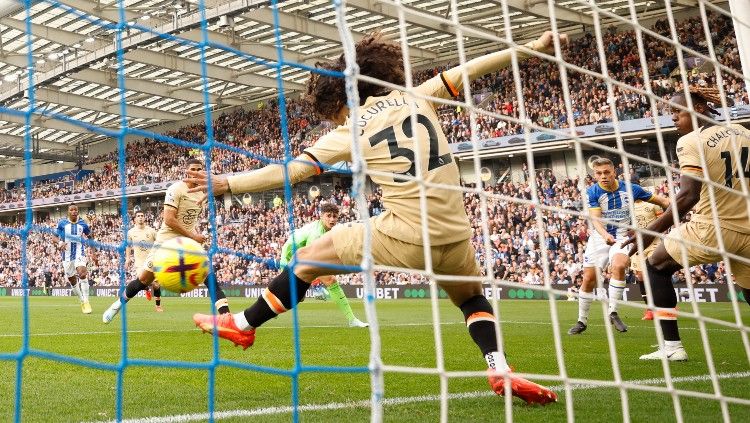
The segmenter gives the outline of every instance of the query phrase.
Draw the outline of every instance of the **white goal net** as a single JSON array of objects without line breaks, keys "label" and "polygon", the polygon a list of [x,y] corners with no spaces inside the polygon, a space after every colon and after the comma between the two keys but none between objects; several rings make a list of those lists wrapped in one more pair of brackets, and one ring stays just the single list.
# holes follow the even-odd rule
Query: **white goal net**
[{"label": "white goal net", "polygon": [[[682,256],[675,259],[683,267],[670,279],[680,302],[677,313],[691,361],[703,363],[690,374],[663,355],[660,366],[651,366],[648,378],[635,371],[641,354],[666,341],[658,321],[632,322],[646,310],[656,310],[648,274],[644,269],[646,298],[643,302],[634,283],[619,308],[635,328],[622,335],[607,323],[608,300],[605,287],[614,276],[606,265],[598,273],[598,298],[604,321],[588,340],[566,336],[567,325],[575,322],[576,310],[558,299],[577,300],[584,249],[595,230],[586,191],[597,183],[589,159],[603,156],[615,162],[617,184],[625,187],[623,195],[637,199],[636,184],[667,199],[672,210],[677,209],[682,174],[677,147],[678,134],[671,116],[684,110],[690,113],[693,127],[749,125],[748,87],[750,83],[750,10],[744,2],[580,1],[497,1],[485,9],[503,17],[495,26],[484,27],[473,19],[475,3],[452,0],[442,15],[424,13],[406,1],[378,1],[378,7],[395,11],[392,35],[400,40],[407,78],[403,89],[413,99],[425,97],[413,88],[450,66],[461,66],[481,54],[508,48],[512,54],[510,65],[471,82],[465,73],[459,98],[433,98],[459,165],[464,199],[473,227],[472,241],[483,270],[481,281],[492,295],[499,344],[514,345],[512,326],[541,324],[505,311],[507,301],[499,292],[529,292],[529,298],[548,299],[544,323],[550,325],[547,354],[536,359],[554,363],[552,374],[530,367],[518,370],[518,374],[555,387],[569,422],[579,417],[581,390],[610,390],[621,405],[609,407],[625,421],[637,418],[646,393],[659,393],[671,399],[667,414],[678,421],[690,420],[690,407],[682,408],[686,397],[714,403],[715,418],[732,421],[748,415],[747,371],[750,349],[746,321],[748,313],[735,267],[750,263],[747,254],[726,248],[720,231],[716,240],[680,239]],[[381,359],[375,300],[376,272],[416,272],[373,264],[367,239],[364,266],[368,316],[371,322],[372,420],[382,421],[388,400],[387,374],[393,371],[440,376],[440,419],[447,422],[458,396],[450,390],[454,379],[487,374],[456,369],[446,364],[445,345],[455,341],[441,333],[438,283],[461,282],[465,279],[434,273],[429,253],[425,255],[426,268],[415,271],[430,280],[436,357],[434,368],[394,366]],[[439,42],[454,47],[456,57],[446,66],[416,68],[410,63],[412,28],[424,24],[452,34]],[[356,83],[374,81],[356,67],[355,41],[347,28],[347,11],[343,3],[336,13],[345,51],[351,125],[356,129],[363,113]],[[722,210],[717,209],[716,196],[719,191],[748,200],[745,160],[736,172],[739,183],[725,186],[710,179],[706,158],[702,156],[704,175],[696,175],[711,205],[711,225],[722,228]],[[556,38],[551,54],[539,54],[524,44],[545,29],[570,35],[569,45],[561,45]],[[711,104],[718,115],[701,115],[691,100],[690,87],[716,87],[719,101]],[[353,137],[355,181],[363,214],[367,214],[365,188],[369,172]],[[639,251],[644,249],[642,234],[666,237],[638,226],[635,221],[614,222],[605,215],[602,224],[633,231]],[[576,351],[608,357],[591,364],[602,369],[582,373]],[[696,247],[711,251],[718,258],[697,264],[687,263]],[[417,175],[423,211],[430,182]],[[509,395],[505,400],[505,419],[512,422],[516,416]],[[527,6],[534,15],[520,20],[519,6]],[[675,227],[691,217],[689,212],[673,218]],[[532,345],[527,345],[515,354],[536,354]],[[741,141],[734,140],[737,157],[743,161]],[[731,349],[735,366],[721,361]],[[631,200],[624,208],[634,217],[636,204]],[[671,100],[682,93],[687,103],[677,105]],[[579,15],[581,23],[571,26],[570,13]],[[425,251],[430,251],[429,236],[425,228]],[[732,334],[722,341],[715,334]]]}]

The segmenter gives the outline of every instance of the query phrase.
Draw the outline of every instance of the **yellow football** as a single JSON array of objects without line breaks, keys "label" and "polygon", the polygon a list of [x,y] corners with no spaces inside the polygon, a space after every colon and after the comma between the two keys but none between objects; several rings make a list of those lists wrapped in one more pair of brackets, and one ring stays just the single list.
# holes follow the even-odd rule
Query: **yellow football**
[{"label": "yellow football", "polygon": [[207,255],[202,246],[194,240],[186,237],[177,237],[160,244],[155,254],[153,263],[155,279],[163,288],[173,292],[183,293],[191,291],[204,282],[208,274],[209,268]]}]

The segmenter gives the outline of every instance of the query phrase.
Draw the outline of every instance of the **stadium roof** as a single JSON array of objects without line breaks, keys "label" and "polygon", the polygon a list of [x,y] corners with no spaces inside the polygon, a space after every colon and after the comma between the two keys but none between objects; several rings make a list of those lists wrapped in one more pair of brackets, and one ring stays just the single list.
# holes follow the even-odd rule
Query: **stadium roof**
[{"label": "stadium roof", "polygon": [[[37,112],[31,119],[31,131],[39,160],[65,154],[72,158],[76,145],[104,141],[111,137],[91,130],[93,126],[116,132],[121,125],[116,27],[120,19],[119,0],[49,0],[35,1],[30,11],[35,104]],[[145,128],[202,114],[204,110],[202,52],[197,43],[202,42],[201,17],[196,0],[124,0],[128,30],[122,32],[121,42],[125,87],[127,126],[134,128]],[[205,47],[208,100],[214,109],[250,103],[277,95],[276,65],[278,58],[273,11],[268,0],[205,0],[209,42],[229,48]],[[0,0],[0,104],[6,109],[0,110],[0,165],[18,165],[26,132],[24,111],[29,109],[26,10],[16,0]],[[313,65],[316,61],[336,56],[341,52],[334,6],[331,0],[280,0],[278,15],[284,61]],[[410,57],[414,68],[456,59],[455,34],[449,0],[402,0]],[[465,26],[464,48],[468,56],[497,47],[497,37],[504,37],[505,25],[500,0],[457,0],[460,23]],[[356,40],[376,28],[397,39],[399,32],[399,9],[392,0],[346,0],[347,20]],[[526,41],[550,26],[547,0],[507,0],[514,40]],[[560,30],[579,32],[593,21],[587,0],[557,1],[554,10]],[[284,91],[290,94],[302,90],[308,73],[302,68],[284,65],[281,70]],[[664,1],[634,1],[639,19],[665,14]],[[629,16],[628,0],[598,1],[599,7],[623,16]],[[673,11],[696,5],[695,0],[673,1]],[[603,25],[614,20],[602,16]],[[8,108],[22,113],[8,113]]]}]

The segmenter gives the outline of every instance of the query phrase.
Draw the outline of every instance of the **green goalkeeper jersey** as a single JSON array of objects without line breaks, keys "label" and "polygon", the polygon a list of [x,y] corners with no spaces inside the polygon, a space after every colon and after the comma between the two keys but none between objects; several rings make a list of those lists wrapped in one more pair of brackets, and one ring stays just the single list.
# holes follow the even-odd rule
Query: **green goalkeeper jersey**
[{"label": "green goalkeeper jersey", "polygon": [[297,249],[301,248],[324,235],[327,231],[320,220],[316,220],[301,227],[293,232],[293,236],[290,236],[283,246],[281,254],[280,263],[281,266],[287,266],[292,258],[294,249],[292,247],[293,239]]}]

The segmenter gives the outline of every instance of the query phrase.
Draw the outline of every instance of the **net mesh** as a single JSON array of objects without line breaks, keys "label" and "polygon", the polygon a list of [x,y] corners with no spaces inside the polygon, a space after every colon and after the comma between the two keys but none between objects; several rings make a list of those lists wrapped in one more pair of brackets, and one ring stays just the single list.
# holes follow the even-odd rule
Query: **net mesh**
[{"label": "net mesh", "polygon": [[[23,335],[20,351],[0,354],[0,359],[15,363],[14,421],[23,421],[24,368],[29,358],[41,358],[117,373],[115,420],[123,420],[124,371],[133,367],[166,367],[207,371],[207,414],[197,417],[210,420],[231,416],[214,409],[216,371],[223,366],[290,377],[292,420],[300,419],[299,378],[304,373],[369,373],[371,378],[371,420],[382,421],[386,403],[386,373],[432,374],[440,377],[440,421],[448,421],[450,402],[460,396],[450,392],[449,383],[452,378],[486,377],[484,372],[446,370],[444,340],[440,323],[440,295],[437,283],[482,281],[494,290],[508,288],[537,291],[547,295],[558,374],[517,374],[557,385],[568,421],[575,421],[575,390],[584,387],[606,387],[618,389],[623,421],[630,421],[630,393],[640,391],[671,394],[676,421],[685,421],[680,399],[685,396],[719,402],[724,422],[730,420],[730,405],[750,406],[750,400],[722,394],[719,373],[713,357],[708,325],[737,331],[746,354],[737,360],[750,360],[750,344],[735,285],[727,284],[735,321],[724,321],[704,314],[694,297],[688,308],[679,310],[679,318],[697,321],[713,393],[675,388],[674,382],[690,380],[673,376],[667,359],[662,360],[663,382],[629,381],[622,375],[613,328],[604,325],[612,369],[612,380],[572,378],[567,369],[561,327],[567,319],[559,310],[557,299],[569,293],[553,286],[550,257],[545,236],[547,218],[560,210],[546,202],[537,175],[540,148],[535,143],[538,132],[567,140],[574,152],[579,192],[585,191],[587,157],[592,151],[622,160],[627,191],[632,198],[631,161],[662,170],[670,188],[680,171],[673,165],[664,134],[668,129],[659,117],[677,105],[669,103],[646,71],[631,76],[611,69],[620,65],[611,60],[618,47],[607,34],[612,25],[626,27],[635,43],[634,54],[627,59],[638,63],[641,69],[653,69],[648,50],[657,47],[673,51],[678,70],[672,91],[678,92],[691,84],[696,74],[687,59],[700,59],[719,89],[724,118],[711,123],[728,126],[734,119],[727,97],[740,105],[747,96],[749,66],[743,62],[745,74],[726,62],[733,51],[718,53],[712,26],[717,18],[730,19],[737,34],[738,56],[745,61],[750,42],[750,15],[739,15],[744,6],[731,1],[733,13],[706,0],[699,0],[695,35],[703,44],[681,38],[671,2],[665,2],[661,31],[640,22],[642,1],[617,2],[629,12],[621,15],[592,1],[572,0],[564,5],[569,9],[589,9],[593,20],[588,37],[597,55],[583,61],[568,55],[556,39],[552,54],[540,54],[524,46],[513,31],[518,29],[512,18],[518,2],[500,1],[493,9],[503,16],[502,31],[489,31],[461,22],[466,3],[451,0],[443,15],[428,14],[412,6],[413,2],[380,0],[377,6],[395,9],[394,23],[403,54],[406,77],[405,87],[395,87],[360,74],[356,64],[355,44],[346,1],[333,0],[336,22],[347,67],[343,73],[324,71],[286,58],[278,2],[235,1],[207,5],[200,0],[192,24],[173,22],[175,28],[200,28],[198,41],[158,28],[127,20],[127,1],[117,1],[118,22],[108,22],[60,2],[45,0],[45,4],[113,33],[115,42],[105,54],[114,54],[119,92],[119,129],[98,126],[37,105],[36,87],[50,80],[51,74],[36,72],[31,1],[24,1],[27,79],[17,82],[27,92],[28,104],[24,109],[1,107],[0,112],[22,119],[26,128],[24,139],[26,223],[20,228],[1,228],[4,233],[19,240],[21,269],[27,269],[29,237],[36,233],[54,234],[46,227],[33,224],[32,135],[33,119],[44,117],[116,139],[123,241],[118,243],[79,240],[90,247],[117,254],[119,281],[126,282],[125,255],[129,214],[126,187],[127,137],[147,137],[162,143],[202,151],[208,171],[215,168],[214,152],[222,151],[264,163],[290,163],[300,149],[290,137],[283,75],[291,69],[300,69],[345,79],[352,127],[352,191],[361,216],[368,216],[367,177],[372,174],[363,160],[356,128],[360,99],[356,88],[359,81],[377,82],[388,88],[400,88],[413,97],[420,78],[410,62],[409,29],[415,22],[452,30],[458,65],[468,62],[466,39],[481,38],[511,49],[514,59],[502,79],[516,113],[503,114],[482,106],[465,74],[461,100],[429,99],[445,108],[460,108],[467,116],[470,151],[463,154],[477,180],[473,186],[450,187],[478,200],[479,254],[489,254],[496,225],[487,210],[500,204],[512,204],[536,210],[532,215],[541,261],[540,284],[531,285],[499,275],[488,258],[483,261],[485,275],[478,279],[435,274],[431,260],[426,213],[422,216],[425,259],[425,269],[403,269],[374,265],[370,252],[370,230],[365,230],[364,259],[359,267],[346,269],[363,273],[365,311],[370,325],[370,362],[368,367],[313,366],[302,361],[297,310],[293,309],[294,362],[290,369],[273,368],[222,358],[218,337],[213,339],[211,362],[149,360],[129,356],[127,304],[121,313],[121,359],[116,365],[30,348],[29,299],[23,296]],[[204,107],[206,142],[198,143],[133,127],[128,119],[127,52],[146,41],[173,42],[198,51]],[[283,157],[266,156],[217,140],[212,113],[210,66],[207,55],[220,51],[265,67],[277,83]],[[383,362],[376,306],[376,272],[417,273],[429,281],[435,352],[435,367],[406,367]],[[487,121],[501,123],[523,139],[523,146],[515,152],[524,156],[530,194],[523,199],[487,188],[479,177],[485,161],[481,149]],[[208,22],[233,10],[266,5],[273,13],[273,37],[278,60],[269,61],[209,38]],[[653,133],[658,147],[658,160],[629,152],[618,107],[631,95],[643,102],[645,115],[653,117]],[[603,108],[593,112],[608,115],[614,134],[614,148],[578,134],[580,93],[570,88],[583,86],[600,91]],[[551,68],[558,82],[554,96],[563,107],[556,126],[541,118],[528,86],[535,76],[530,66],[522,65],[519,54],[532,54],[534,65]],[[217,238],[215,198],[209,197],[208,211],[211,239],[207,253],[212,264],[216,255],[234,255],[250,260],[263,259],[221,246]],[[533,3],[548,17],[543,23],[557,32],[559,7],[552,0]],[[290,228],[298,223],[289,176],[285,175],[285,201]],[[732,260],[749,263],[748,259],[726,251],[720,235],[716,252],[723,257],[727,276],[731,273]],[[502,308],[493,295],[499,343],[503,345]],[[431,185],[417,175],[421,195],[419,208],[426,209],[425,189]],[[567,210],[571,218],[591,219],[585,201],[581,211]],[[505,396],[505,420],[515,420],[511,396]],[[703,177],[713,201],[716,191],[726,188]],[[744,169],[740,168],[741,194],[750,201]],[[635,231],[641,251],[644,230],[625,223],[627,228]],[[651,299],[648,305],[623,301],[621,307],[654,308]],[[698,126],[689,95],[686,108]],[[24,270],[20,287],[28,289],[28,274]],[[659,324],[654,325],[657,340],[664,342]],[[712,201],[714,225],[719,228],[718,214]],[[417,149],[416,174],[423,175]],[[698,283],[686,272],[688,288]],[[607,319],[606,302],[601,303],[602,316]],[[416,109],[412,102],[412,119],[416,122]],[[673,209],[676,205],[675,195],[670,196]],[[208,278],[217,283],[215,271]]]}]

